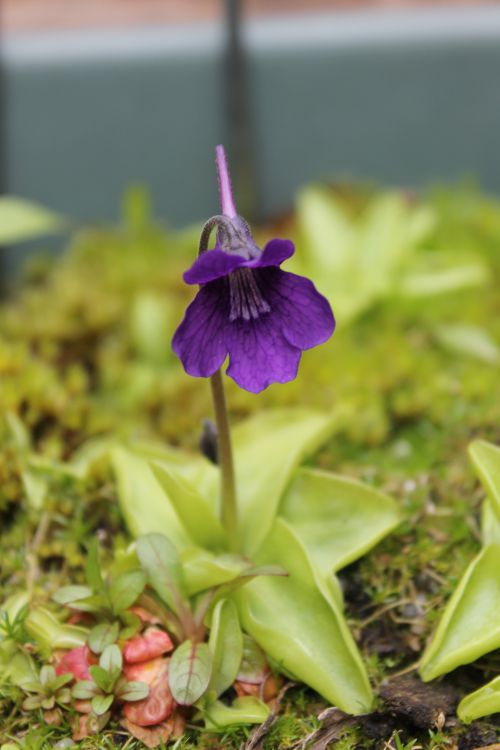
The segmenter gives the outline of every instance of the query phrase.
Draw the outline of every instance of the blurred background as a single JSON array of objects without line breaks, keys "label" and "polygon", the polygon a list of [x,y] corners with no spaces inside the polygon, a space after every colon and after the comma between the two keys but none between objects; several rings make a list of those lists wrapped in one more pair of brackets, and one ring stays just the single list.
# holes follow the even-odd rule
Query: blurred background
[{"label": "blurred background", "polygon": [[146,183],[161,214],[177,227],[215,212],[213,144],[227,143],[243,210],[259,220],[288,209],[299,186],[311,180],[345,177],[413,187],[472,174],[488,189],[500,189],[500,86],[500,7],[493,3],[296,0],[72,0],[4,0],[1,6],[3,32],[1,66],[1,191],[36,200],[77,220],[104,220],[116,216],[118,200],[128,184]]},{"label": "blurred background", "polygon": [[[12,30],[26,29],[90,27],[105,25],[124,27],[137,24],[146,25],[161,23],[195,22],[220,18],[223,11],[221,0],[89,0],[85,2],[76,0],[70,3],[65,0],[4,0],[3,7],[4,28]],[[249,17],[328,11],[361,7],[398,7],[439,5],[477,5],[477,0],[464,0],[460,3],[453,0],[407,0],[245,0],[242,6]]]}]

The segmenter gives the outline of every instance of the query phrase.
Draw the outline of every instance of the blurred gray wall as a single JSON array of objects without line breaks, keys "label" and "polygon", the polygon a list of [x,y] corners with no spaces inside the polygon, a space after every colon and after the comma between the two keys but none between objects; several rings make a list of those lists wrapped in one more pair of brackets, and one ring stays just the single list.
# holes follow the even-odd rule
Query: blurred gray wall
[{"label": "blurred gray wall", "polygon": [[[313,178],[349,176],[414,186],[438,180],[453,180],[467,174],[476,175],[484,186],[500,192],[500,7],[485,7],[343,13],[247,23],[244,32],[249,89],[251,139],[260,209],[265,214],[288,207],[298,185]],[[150,185],[158,212],[177,225],[208,216],[217,210],[213,147],[230,135],[224,98],[224,30],[218,25],[127,31],[93,31],[11,36],[3,42],[2,59],[4,94],[1,134],[5,156],[4,190],[36,200],[77,219],[108,219],[116,215],[121,191],[132,181]]]}]

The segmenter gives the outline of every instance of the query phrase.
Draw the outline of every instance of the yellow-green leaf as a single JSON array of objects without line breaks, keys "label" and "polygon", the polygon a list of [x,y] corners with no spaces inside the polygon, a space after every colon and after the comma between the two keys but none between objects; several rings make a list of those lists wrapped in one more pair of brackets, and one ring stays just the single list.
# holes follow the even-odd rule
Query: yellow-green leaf
[{"label": "yellow-green leaf", "polygon": [[390,497],[358,481],[318,470],[300,469],[296,473],[280,505],[279,513],[295,531],[306,547],[310,558],[324,576],[339,569],[361,556],[377,543],[399,523],[400,517],[396,503]]},{"label": "yellow-green leaf", "polygon": [[327,700],[349,713],[358,714],[368,711],[373,700],[364,665],[346,623],[334,597],[327,599],[318,591],[314,574],[304,548],[294,532],[283,519],[278,518],[256,557],[256,562],[264,564],[273,563],[279,564],[289,572],[289,577],[259,577],[234,594],[243,627],[281,668],[316,690]]},{"label": "yellow-green leaf", "polygon": [[226,689],[230,687],[237,676],[243,653],[243,637],[235,604],[230,599],[225,599],[218,602],[213,611],[210,630],[209,647],[212,653],[212,674],[208,690],[213,690],[217,696],[221,695]]},{"label": "yellow-green leaf", "polygon": [[210,731],[223,731],[229,726],[241,724],[261,724],[266,720],[270,713],[269,707],[259,699],[253,696],[246,696],[238,698],[229,706],[220,701],[216,701],[207,708],[205,715],[206,729]]},{"label": "yellow-green leaf", "polygon": [[488,544],[470,564],[447,606],[434,636],[422,658],[420,666],[420,673],[425,682],[433,679],[500,647],[500,577],[499,572],[500,544]]},{"label": "yellow-green leaf", "polygon": [[[175,448],[164,443],[142,441],[133,445],[133,450],[135,454],[151,461],[158,462],[172,470],[196,488],[202,496],[208,498],[210,492],[217,483],[219,476],[219,469],[199,454],[191,453]],[[214,503],[211,510],[217,510],[217,498],[213,497]]]},{"label": "yellow-green leaf", "polygon": [[137,599],[142,592],[146,584],[146,577],[142,570],[132,570],[126,572],[121,575],[114,578],[109,588],[109,597],[115,614],[119,614],[129,608]]},{"label": "yellow-green leaf", "polygon": [[478,360],[491,365],[496,365],[500,364],[500,348],[487,330],[481,327],[473,325],[460,324],[456,324],[439,325],[433,330],[438,341],[446,348],[456,353],[473,357]]},{"label": "yellow-green leaf", "polygon": [[25,627],[28,633],[37,643],[44,652],[50,653],[55,649],[70,649],[84,645],[86,643],[88,631],[84,628],[80,626],[62,623],[56,618],[52,612],[42,607],[38,607],[31,610],[25,621]]},{"label": "yellow-green leaf", "polygon": [[212,549],[224,548],[225,544],[225,533],[220,521],[214,514],[206,500],[201,496],[196,487],[189,482],[169,466],[159,461],[152,461],[151,466],[154,474],[182,522],[195,544]]},{"label": "yellow-green leaf", "polygon": [[241,571],[246,566],[243,558],[229,554],[217,556],[210,552],[198,547],[193,547],[181,550],[181,558],[187,595],[191,596],[212,587],[218,586],[233,580],[239,576]]},{"label": "yellow-green leaf", "polygon": [[[325,415],[301,409],[292,409],[262,412],[235,427],[233,434],[238,501],[240,536],[244,553],[251,558],[271,528],[281,497],[294,469],[306,455],[313,452],[335,430],[335,418],[331,415]],[[212,487],[211,493],[218,494],[218,480]]]},{"label": "yellow-green leaf", "polygon": [[458,716],[463,722],[468,723],[481,717],[496,713],[500,713],[500,676],[495,678],[479,689],[463,698],[458,707],[457,712]]},{"label": "yellow-green leaf", "polygon": [[176,549],[172,542],[164,534],[156,533],[150,533],[139,538],[136,545],[136,550],[138,558],[149,583],[163,601],[167,603],[172,610],[176,611],[181,597],[184,591],[184,583],[182,566]]},{"label": "yellow-green leaf", "polygon": [[491,502],[487,499],[485,499],[482,504],[481,523],[481,532],[483,544],[487,545],[491,543],[496,543],[500,545],[500,520],[494,510]]},{"label": "yellow-green leaf", "polygon": [[[419,262],[400,278],[399,285],[397,291],[399,296],[417,299],[453,293],[469,287],[482,286],[488,281],[489,273],[485,264],[478,260],[471,260],[470,262],[457,265],[456,258],[450,267],[433,267],[424,256]],[[440,260],[445,259],[442,254]]]},{"label": "yellow-green leaf", "polygon": [[118,495],[120,504],[125,520],[130,531],[136,537],[150,533],[160,532],[167,536],[178,549],[193,543],[165,492],[154,475],[148,461],[135,455],[130,451],[120,448],[114,448],[112,452],[112,462],[118,483]]},{"label": "yellow-green leaf", "polygon": [[66,222],[61,216],[30,201],[11,196],[0,196],[0,246],[10,245],[43,236],[60,232],[65,228]]},{"label": "yellow-green leaf", "polygon": [[321,268],[324,273],[337,274],[341,273],[347,269],[352,270],[353,260],[351,248],[355,232],[345,213],[329,189],[319,185],[309,185],[299,191],[296,201],[296,208],[299,227],[303,236],[307,263],[314,268]]},{"label": "yellow-green leaf", "polygon": [[500,522],[500,448],[494,444],[483,441],[473,441],[468,448],[469,455],[478,476],[485,489],[492,504],[493,509]]}]

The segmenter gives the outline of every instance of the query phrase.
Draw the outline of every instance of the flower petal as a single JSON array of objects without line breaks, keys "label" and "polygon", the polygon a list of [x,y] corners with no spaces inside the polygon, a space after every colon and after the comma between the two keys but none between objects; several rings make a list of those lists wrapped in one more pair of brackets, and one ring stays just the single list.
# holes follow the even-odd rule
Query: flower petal
[{"label": "flower petal", "polygon": [[266,300],[271,307],[273,318],[279,318],[283,335],[290,344],[302,350],[311,348],[327,341],[333,333],[335,328],[335,321],[331,307],[327,299],[317,291],[313,283],[307,278],[274,268],[270,268],[260,272],[260,287]]},{"label": "flower petal", "polygon": [[205,284],[228,275],[241,266],[253,268],[272,266],[278,266],[294,254],[294,246],[291,241],[277,238],[267,243],[263,250],[256,258],[248,259],[242,255],[226,252],[216,247],[201,254],[190,268],[183,275],[184,281],[188,284]]},{"label": "flower petal", "polygon": [[179,356],[186,371],[189,375],[197,377],[208,377],[215,373],[222,365],[227,353],[225,337],[229,319],[229,302],[226,284],[222,281],[216,281],[202,287],[191,304],[187,308],[184,318],[174,335],[172,342],[172,349]]},{"label": "flower petal", "polygon": [[254,268],[272,266],[278,266],[293,255],[295,250],[293,241],[276,238],[267,243],[262,252],[258,257],[245,263],[246,266]]},{"label": "flower petal", "polygon": [[184,281],[188,284],[204,284],[222,277],[226,276],[240,266],[248,264],[246,258],[238,254],[225,252],[216,248],[207,251],[201,254],[194,263],[183,275]]},{"label": "flower petal", "polygon": [[247,321],[240,319],[231,323],[227,330],[227,346],[230,358],[230,362],[226,372],[240,387],[257,394],[273,382],[284,383],[294,379],[297,373],[301,352],[287,341],[281,331],[281,319],[271,312],[254,319]]}]

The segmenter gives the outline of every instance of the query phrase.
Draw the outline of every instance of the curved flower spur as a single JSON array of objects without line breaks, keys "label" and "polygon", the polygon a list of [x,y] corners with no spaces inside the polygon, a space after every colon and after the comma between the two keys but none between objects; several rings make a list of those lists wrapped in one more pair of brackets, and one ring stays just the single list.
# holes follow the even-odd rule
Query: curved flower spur
[{"label": "curved flower spur", "polygon": [[[255,244],[248,223],[236,213],[224,148],[220,145],[215,147],[222,214],[209,219],[204,226],[200,240],[200,256],[184,275],[186,284],[200,284],[200,290],[187,309],[184,317],[173,338],[172,347],[190,376],[209,377],[219,370],[229,354],[227,373],[243,389],[257,394],[272,383],[285,383],[296,377],[302,351],[326,342],[334,332],[335,322],[329,302],[316,289],[311,281],[301,276],[280,270],[280,265],[294,254],[294,245],[290,240],[272,239],[262,250]],[[215,248],[208,250],[209,237],[214,229],[218,229]]]}]

